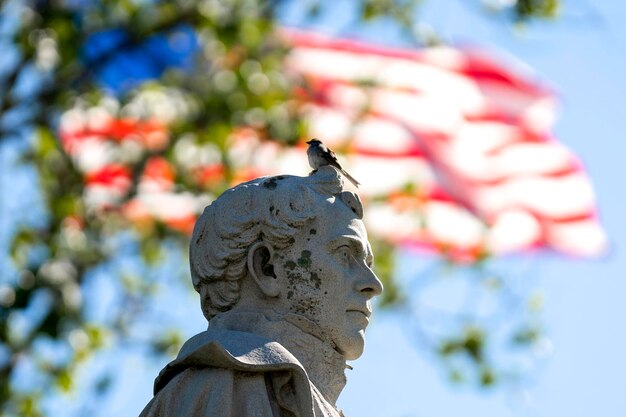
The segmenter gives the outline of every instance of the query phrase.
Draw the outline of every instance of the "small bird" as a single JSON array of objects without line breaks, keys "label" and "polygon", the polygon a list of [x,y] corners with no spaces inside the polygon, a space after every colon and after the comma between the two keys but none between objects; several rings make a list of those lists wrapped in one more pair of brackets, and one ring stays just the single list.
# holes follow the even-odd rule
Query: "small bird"
[{"label": "small bird", "polygon": [[330,165],[337,169],[350,181],[357,187],[361,184],[344,170],[339,163],[337,159],[336,154],[318,139],[313,139],[306,142],[309,146],[307,152],[308,160],[311,167],[315,170],[322,166]]}]

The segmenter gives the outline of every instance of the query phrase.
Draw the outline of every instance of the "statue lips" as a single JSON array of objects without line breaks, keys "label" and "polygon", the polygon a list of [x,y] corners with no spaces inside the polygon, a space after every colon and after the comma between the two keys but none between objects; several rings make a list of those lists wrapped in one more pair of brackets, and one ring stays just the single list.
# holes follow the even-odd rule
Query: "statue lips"
[{"label": "statue lips", "polygon": [[348,313],[358,313],[359,316],[364,316],[365,321],[366,325],[369,324],[369,319],[371,315],[371,312],[369,308],[365,307],[362,308],[359,307],[355,308],[350,308],[345,311]]}]

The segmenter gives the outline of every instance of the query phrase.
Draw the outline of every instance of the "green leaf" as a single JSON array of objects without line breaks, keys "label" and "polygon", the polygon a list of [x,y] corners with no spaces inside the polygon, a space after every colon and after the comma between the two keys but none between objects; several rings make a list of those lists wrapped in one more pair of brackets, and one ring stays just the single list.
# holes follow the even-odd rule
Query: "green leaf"
[{"label": "green leaf", "polygon": [[518,0],[515,4],[515,10],[516,16],[520,21],[528,20],[532,18],[551,19],[556,17],[558,13],[560,5],[560,0]]},{"label": "green leaf", "polygon": [[512,342],[516,345],[530,345],[536,342],[540,337],[542,333],[540,329],[531,327],[523,327],[513,334],[512,338]]},{"label": "green leaf", "polygon": [[480,384],[484,387],[488,387],[492,386],[496,383],[497,379],[496,375],[491,368],[485,368],[481,370],[480,375]]},{"label": "green leaf", "polygon": [[395,279],[395,249],[391,244],[376,240],[372,240],[372,251],[375,257],[374,266],[374,271],[383,284],[384,288],[383,292],[379,298],[379,303],[380,307],[392,307],[400,304],[404,299],[402,292]]},{"label": "green leaf", "polygon": [[70,392],[73,388],[73,382],[72,377],[69,370],[65,369],[60,371],[57,375],[55,382],[58,387],[65,393]]}]

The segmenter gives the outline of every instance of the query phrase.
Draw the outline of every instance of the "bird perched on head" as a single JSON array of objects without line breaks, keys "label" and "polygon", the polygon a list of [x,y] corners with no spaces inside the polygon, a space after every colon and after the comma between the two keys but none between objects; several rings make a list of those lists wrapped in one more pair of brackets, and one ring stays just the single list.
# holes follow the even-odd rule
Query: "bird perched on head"
[{"label": "bird perched on head", "polygon": [[337,159],[336,154],[318,139],[313,139],[306,142],[309,146],[307,152],[308,160],[311,167],[315,170],[322,166],[330,165],[338,170],[350,181],[357,187],[361,184],[344,170],[339,163]]}]

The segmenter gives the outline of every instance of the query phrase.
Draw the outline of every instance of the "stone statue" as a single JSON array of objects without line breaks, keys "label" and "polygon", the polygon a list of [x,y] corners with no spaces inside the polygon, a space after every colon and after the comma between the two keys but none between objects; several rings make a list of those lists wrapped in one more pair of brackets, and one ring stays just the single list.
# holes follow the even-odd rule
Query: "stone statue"
[{"label": "stone statue", "polygon": [[373,257],[362,218],[362,206],[356,194],[344,191],[342,179],[333,167],[323,166],[307,177],[281,176],[259,178],[230,189],[205,209],[195,226],[190,247],[190,261],[193,286],[200,294],[202,310],[209,323],[208,330],[193,337],[184,344],[177,358],[162,370],[155,382],[154,397],[140,416],[194,416],[237,417],[258,416],[337,417],[343,414],[336,409],[336,401],[346,382],[346,361],[360,358],[364,348],[364,334],[371,312],[371,299],[382,292],[382,285],[371,269]]}]

